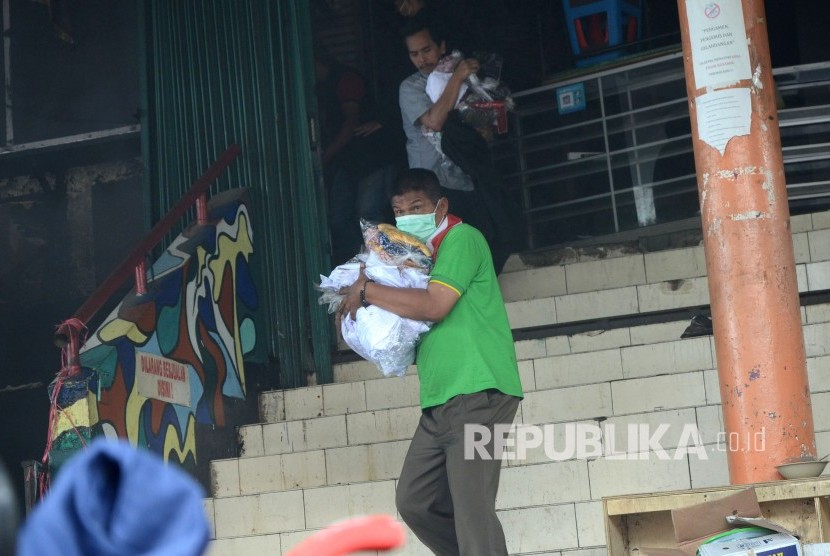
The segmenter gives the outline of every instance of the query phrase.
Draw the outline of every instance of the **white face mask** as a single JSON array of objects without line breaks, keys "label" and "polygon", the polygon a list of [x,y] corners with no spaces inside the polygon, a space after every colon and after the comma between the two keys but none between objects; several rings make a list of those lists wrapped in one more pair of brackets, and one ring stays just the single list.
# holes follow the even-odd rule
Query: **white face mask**
[{"label": "white face mask", "polygon": [[438,207],[437,204],[435,209],[432,213],[426,214],[413,214],[396,217],[396,225],[399,230],[414,236],[422,241],[426,241],[430,236],[434,234],[437,229],[436,220],[436,212]]}]

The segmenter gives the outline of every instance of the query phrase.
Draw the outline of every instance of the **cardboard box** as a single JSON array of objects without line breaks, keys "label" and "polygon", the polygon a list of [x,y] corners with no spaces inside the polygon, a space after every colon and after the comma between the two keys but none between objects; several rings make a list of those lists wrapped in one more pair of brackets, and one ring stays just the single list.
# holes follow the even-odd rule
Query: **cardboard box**
[{"label": "cardboard box", "polygon": [[803,556],[800,542],[789,531],[778,525],[763,518],[754,489],[750,488],[717,500],[671,511],[675,539],[677,548],[653,548],[641,547],[638,552],[643,556],[694,556],[702,543],[713,536],[739,526],[752,525],[774,530],[774,534],[754,539],[707,544],[703,555],[710,556],[716,554],[720,556]]},{"label": "cardboard box", "polygon": [[779,533],[754,538],[706,544],[699,547],[699,556],[743,556],[747,555],[760,556],[802,556],[798,540],[791,535]]}]

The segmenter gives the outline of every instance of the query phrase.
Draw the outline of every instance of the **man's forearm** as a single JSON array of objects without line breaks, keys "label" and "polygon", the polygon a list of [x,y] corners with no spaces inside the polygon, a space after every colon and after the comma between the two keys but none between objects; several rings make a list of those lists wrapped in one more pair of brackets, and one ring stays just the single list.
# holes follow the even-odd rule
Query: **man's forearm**
[{"label": "man's forearm", "polygon": [[453,75],[440,97],[420,118],[421,124],[434,131],[441,131],[447,119],[449,112],[454,109],[463,81],[455,75]]},{"label": "man's forearm", "polygon": [[[344,297],[339,310],[340,317],[349,313],[353,317],[364,301],[368,304],[377,306],[401,317],[424,321],[438,322],[444,319],[459,299],[458,292],[440,284],[430,283],[426,289],[391,287],[372,282],[368,282],[362,269],[359,276],[353,284],[341,290]],[[362,290],[363,296],[359,295]]]},{"label": "man's forearm", "polygon": [[476,73],[480,67],[479,62],[474,58],[467,58],[459,62],[456,66],[443,92],[436,103],[433,104],[420,118],[421,124],[435,131],[441,131],[447,119],[449,112],[454,109],[457,100],[463,84],[468,77]]},{"label": "man's forearm", "polygon": [[430,321],[439,321],[446,315],[439,312],[428,290],[415,288],[399,288],[386,286],[372,282],[369,282],[364,290],[366,302],[379,307],[399,316],[413,320]]}]

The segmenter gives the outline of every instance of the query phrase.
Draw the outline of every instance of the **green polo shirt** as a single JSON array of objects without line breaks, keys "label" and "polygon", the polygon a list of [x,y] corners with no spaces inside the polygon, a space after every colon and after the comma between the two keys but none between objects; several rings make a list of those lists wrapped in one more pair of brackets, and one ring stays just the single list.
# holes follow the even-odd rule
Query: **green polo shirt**
[{"label": "green polo shirt", "polygon": [[417,354],[421,407],[426,408],[440,405],[456,395],[473,393],[493,388],[509,395],[523,397],[512,335],[501,293],[493,267],[491,254],[485,239],[477,229],[462,223],[453,227],[442,241],[430,279],[456,291],[460,297],[445,319],[434,325],[421,341]]}]

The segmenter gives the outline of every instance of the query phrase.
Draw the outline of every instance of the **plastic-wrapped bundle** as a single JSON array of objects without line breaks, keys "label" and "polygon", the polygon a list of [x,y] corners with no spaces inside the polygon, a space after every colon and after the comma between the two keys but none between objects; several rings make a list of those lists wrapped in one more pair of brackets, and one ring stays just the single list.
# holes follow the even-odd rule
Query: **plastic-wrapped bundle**
[{"label": "plastic-wrapped bundle", "polygon": [[[323,292],[318,301],[322,304],[328,304],[330,313],[336,312],[342,302],[343,296],[339,292],[342,288],[350,286],[358,279],[361,264],[365,263],[365,275],[378,284],[395,287],[409,287],[425,289],[428,284],[432,260],[425,245],[414,237],[399,231],[393,226],[384,224],[376,225],[362,222],[367,252],[358,255],[354,261],[339,266],[327,277],[322,275],[319,289]],[[358,308],[354,320],[348,314],[341,320],[341,333],[348,346],[361,356],[375,364],[385,376],[403,375],[407,367],[414,362],[417,343],[421,335],[429,330],[432,323],[407,319],[375,306]]]},{"label": "plastic-wrapped bundle", "polygon": [[384,264],[396,266],[404,266],[422,269],[428,273],[431,269],[433,264],[429,248],[422,242],[413,236],[399,230],[394,226],[385,223],[375,224],[370,223],[365,220],[361,220],[361,227],[363,231],[364,243],[368,251],[376,254]]},{"label": "plastic-wrapped bundle", "polygon": [[[385,376],[401,376],[406,373],[406,368],[414,362],[417,344],[420,336],[428,331],[432,323],[404,318],[376,306],[371,305],[357,309],[354,319],[347,315],[341,320],[341,333],[345,342],[357,353],[377,366]],[[430,277],[421,270],[411,268],[401,268],[380,263],[375,253],[370,253],[366,262],[366,276],[379,284],[396,287],[409,287],[426,289]]]},{"label": "plastic-wrapped bundle", "polygon": [[[499,55],[491,53],[474,53],[480,64],[479,72],[470,76],[462,86],[455,104],[461,115],[464,122],[474,127],[489,141],[492,137],[493,125],[499,133],[505,133],[507,129],[507,112],[512,111],[515,105],[509,89],[500,79],[503,60]],[[437,102],[444,90],[456,66],[464,57],[460,51],[455,50],[439,60],[435,70],[431,72],[427,80],[426,92],[433,102]],[[439,152],[442,152],[440,146],[441,134],[425,128],[422,131]]]},{"label": "plastic-wrapped bundle", "polygon": [[[328,314],[334,314],[339,308],[345,296],[338,292],[343,288],[347,287],[356,281],[359,275],[359,270],[360,264],[359,257],[351,261],[338,266],[333,270],[329,276],[320,275],[320,283],[316,288],[322,292],[318,300],[319,305],[328,305]],[[364,259],[366,255],[361,255]]]},{"label": "plastic-wrapped bundle", "polygon": [[[457,65],[463,58],[462,52],[455,50],[440,59],[437,63],[435,68],[429,75],[427,79],[426,92],[433,103],[438,101],[446,87]],[[466,93],[469,85],[466,81],[461,86],[453,108],[457,107],[459,103]]]},{"label": "plastic-wrapped bundle", "polygon": [[363,358],[375,364],[385,376],[403,376],[408,366],[414,362],[418,338],[430,328],[429,323],[402,318],[375,306],[358,309],[354,320],[347,316],[341,322],[341,333],[346,343]]},{"label": "plastic-wrapped bundle", "polygon": [[321,281],[318,288],[322,293],[318,301],[322,304],[329,304],[328,313],[336,313],[343,298],[339,290],[352,284],[358,277],[360,264],[365,262],[367,266],[367,276],[371,271],[370,267],[379,266],[404,267],[418,269],[427,275],[431,270],[433,263],[430,251],[426,244],[413,236],[399,230],[394,226],[383,223],[377,224],[361,219],[360,223],[364,239],[365,251],[355,256],[351,261],[335,268],[328,277],[320,275]]}]

